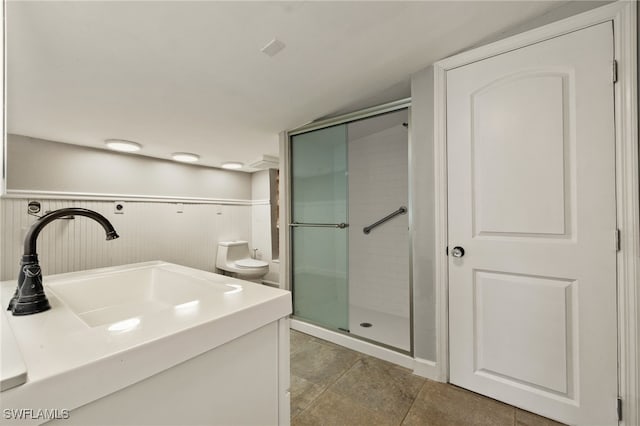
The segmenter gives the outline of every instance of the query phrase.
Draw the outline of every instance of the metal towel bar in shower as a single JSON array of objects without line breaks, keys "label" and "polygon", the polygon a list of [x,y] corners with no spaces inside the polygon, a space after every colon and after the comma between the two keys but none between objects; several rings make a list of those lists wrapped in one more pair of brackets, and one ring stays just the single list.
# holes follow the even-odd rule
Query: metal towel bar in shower
[{"label": "metal towel bar in shower", "polygon": [[294,222],[289,225],[289,226],[294,227],[317,227],[334,228],[338,228],[342,229],[346,228],[350,225],[346,223],[328,224],[330,223],[302,223]]},{"label": "metal towel bar in shower", "polygon": [[363,228],[363,229],[364,234],[368,234],[372,231],[371,230],[380,225],[386,222],[399,215],[404,214],[407,212],[407,208],[405,206],[401,206],[399,209],[381,219],[374,223],[368,226]]}]

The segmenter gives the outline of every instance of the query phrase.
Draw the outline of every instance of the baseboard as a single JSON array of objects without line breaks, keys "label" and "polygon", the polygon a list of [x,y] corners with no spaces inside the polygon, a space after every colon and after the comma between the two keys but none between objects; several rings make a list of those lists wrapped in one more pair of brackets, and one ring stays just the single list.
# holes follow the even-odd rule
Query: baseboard
[{"label": "baseboard", "polygon": [[291,323],[291,328],[293,329],[336,344],[355,351],[396,364],[409,369],[414,368],[414,359],[407,355],[360,340],[307,323],[292,318]]},{"label": "baseboard", "polygon": [[419,358],[414,358],[374,344],[356,339],[343,334],[328,330],[318,326],[294,319],[292,319],[290,324],[292,329],[308,334],[321,339],[326,340],[352,350],[360,352],[373,357],[381,359],[412,370],[414,374],[432,380],[442,382],[447,382],[446,378],[442,375],[436,362]]},{"label": "baseboard", "polygon": [[446,382],[446,378],[442,377],[440,370],[436,362],[419,358],[414,359],[413,373],[419,376],[435,381]]}]

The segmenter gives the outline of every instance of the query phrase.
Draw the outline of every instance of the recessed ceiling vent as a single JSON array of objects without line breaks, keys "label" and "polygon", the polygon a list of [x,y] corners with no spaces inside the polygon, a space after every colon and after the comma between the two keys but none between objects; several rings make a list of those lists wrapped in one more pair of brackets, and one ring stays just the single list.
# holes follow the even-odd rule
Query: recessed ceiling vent
[{"label": "recessed ceiling vent", "polygon": [[248,165],[251,168],[260,170],[264,169],[279,168],[279,161],[278,157],[267,155],[262,155],[262,156]]},{"label": "recessed ceiling vent", "polygon": [[277,54],[284,49],[286,45],[281,41],[275,38],[272,40],[266,45],[260,51],[271,57],[275,56]]}]

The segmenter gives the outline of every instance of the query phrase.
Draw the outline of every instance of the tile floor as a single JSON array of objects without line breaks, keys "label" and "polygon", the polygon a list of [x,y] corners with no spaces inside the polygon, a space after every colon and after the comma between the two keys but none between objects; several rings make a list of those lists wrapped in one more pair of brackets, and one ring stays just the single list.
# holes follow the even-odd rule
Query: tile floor
[{"label": "tile floor", "polygon": [[435,382],[416,376],[409,370],[296,331],[291,330],[291,414],[293,426],[312,425],[429,425],[446,426],[450,425],[471,426],[477,425],[544,426],[559,426],[560,424],[550,420],[448,384]]}]

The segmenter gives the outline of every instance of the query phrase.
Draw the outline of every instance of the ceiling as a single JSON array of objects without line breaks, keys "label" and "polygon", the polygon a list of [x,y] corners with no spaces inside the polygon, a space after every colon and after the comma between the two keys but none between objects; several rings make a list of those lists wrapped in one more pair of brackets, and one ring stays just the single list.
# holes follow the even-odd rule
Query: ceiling
[{"label": "ceiling", "polygon": [[[252,162],[264,154],[278,156],[278,134],[324,116],[409,96],[409,75],[436,61],[517,26],[562,5],[565,1],[487,1],[291,2],[228,2],[142,1],[134,2],[60,1],[34,2],[8,1],[7,6],[7,125],[9,133],[102,148],[106,138],[134,140],[145,146],[141,154],[165,159],[178,150],[201,154],[201,164],[216,167],[226,161]],[[272,58],[259,50],[275,37],[286,47]]]}]

